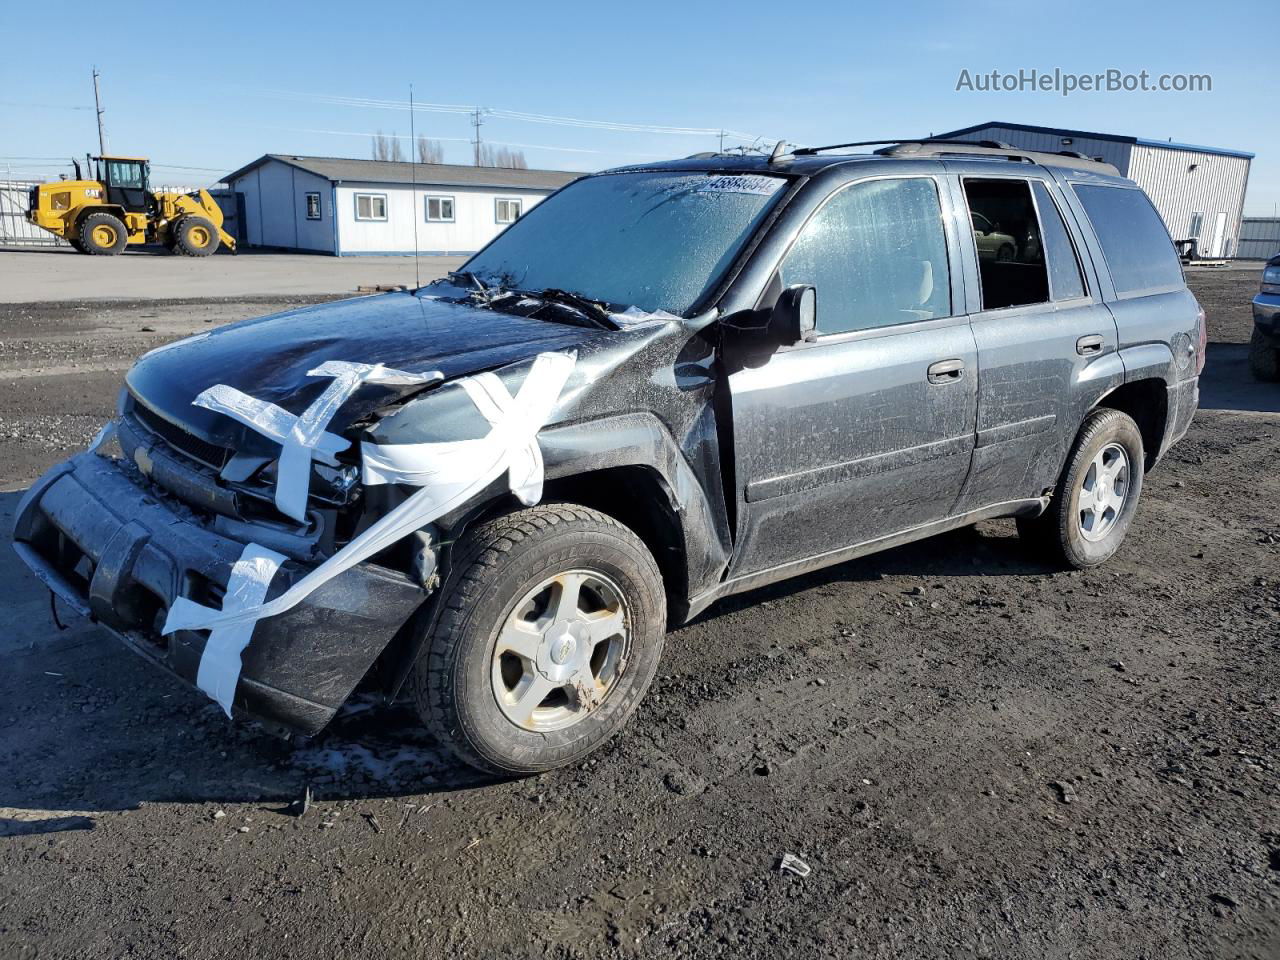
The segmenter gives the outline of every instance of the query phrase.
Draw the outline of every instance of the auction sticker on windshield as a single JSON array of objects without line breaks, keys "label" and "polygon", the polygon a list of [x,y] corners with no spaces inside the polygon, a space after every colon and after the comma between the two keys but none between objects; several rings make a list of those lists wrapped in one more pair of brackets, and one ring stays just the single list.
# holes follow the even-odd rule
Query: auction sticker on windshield
[{"label": "auction sticker on windshield", "polygon": [[710,178],[698,185],[697,190],[701,192],[721,192],[770,196],[779,190],[785,182],[782,178],[754,175],[724,175]]}]

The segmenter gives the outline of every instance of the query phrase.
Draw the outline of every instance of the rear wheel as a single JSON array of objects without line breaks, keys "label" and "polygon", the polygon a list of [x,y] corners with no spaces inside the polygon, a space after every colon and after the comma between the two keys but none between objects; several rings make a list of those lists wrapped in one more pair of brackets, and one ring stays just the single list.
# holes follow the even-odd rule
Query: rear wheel
[{"label": "rear wheel", "polygon": [[198,257],[209,256],[217,250],[220,240],[217,230],[211,222],[201,217],[187,216],[181,219],[173,229],[175,249],[186,255]]},{"label": "rear wheel", "polygon": [[92,255],[116,255],[123,251],[127,243],[127,233],[124,223],[118,218],[111,214],[99,212],[90,214],[81,221],[79,230],[80,240],[85,252]]},{"label": "rear wheel", "polygon": [[1280,380],[1280,351],[1273,344],[1256,326],[1252,334],[1249,353],[1250,365],[1253,375],[1259,380],[1271,382]]},{"label": "rear wheel", "polygon": [[1020,536],[1053,562],[1081,569],[1102,564],[1116,552],[1127,533],[1139,500],[1143,480],[1144,454],[1141,434],[1134,420],[1119,410],[1098,409],[1087,418],[1078,435],[1047,511],[1037,518],[1020,518],[1017,523]]},{"label": "rear wheel", "polygon": [[1011,262],[1015,260],[1016,256],[1016,251],[1014,247],[1008,244],[1000,245],[995,258],[999,262]]},{"label": "rear wheel", "polygon": [[453,570],[438,599],[442,610],[424,653],[414,668],[413,685],[418,711],[435,737],[462,761],[496,775],[530,775],[577,761],[604,743],[626,723],[654,676],[662,648],[665,625],[665,600],[661,575],[647,548],[632,531],[598,511],[564,503],[538,506],[486,522],[464,536],[455,548]]}]

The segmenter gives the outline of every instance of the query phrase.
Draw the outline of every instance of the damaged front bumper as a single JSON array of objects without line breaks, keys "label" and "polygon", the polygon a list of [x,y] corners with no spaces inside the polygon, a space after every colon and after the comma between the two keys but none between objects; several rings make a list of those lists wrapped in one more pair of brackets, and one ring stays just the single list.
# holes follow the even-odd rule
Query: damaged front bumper
[{"label": "damaged front bumper", "polygon": [[[73,609],[107,627],[136,652],[193,685],[209,631],[178,631],[165,637],[159,634],[169,607],[178,596],[218,607],[232,568],[246,544],[211,530],[202,517],[149,483],[130,463],[84,452],[51,469],[32,486],[18,507],[14,532],[14,548],[38,577]],[[403,574],[367,562],[340,573],[288,612],[259,621],[242,656],[242,669],[232,708],[235,716],[253,717],[274,731],[312,735],[324,727],[391,640],[407,626],[426,596],[420,586]],[[279,568],[268,598],[284,593],[313,567],[292,559]]]}]

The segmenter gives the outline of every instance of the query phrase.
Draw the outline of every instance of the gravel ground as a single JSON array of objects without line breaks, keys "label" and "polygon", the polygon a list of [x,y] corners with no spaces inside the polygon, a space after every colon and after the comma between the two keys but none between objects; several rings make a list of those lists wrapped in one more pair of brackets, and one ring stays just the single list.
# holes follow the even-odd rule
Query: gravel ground
[{"label": "gravel ground", "polygon": [[[294,747],[227,722],[212,703],[143,664],[98,629],[78,621],[63,633],[50,626],[47,596],[11,555],[0,555],[9,626],[0,644],[0,910],[0,957],[412,957],[1083,957],[1280,957],[1280,478],[1280,391],[1250,382],[1243,364],[1253,272],[1226,271],[1190,277],[1208,311],[1212,344],[1201,412],[1188,436],[1148,480],[1135,526],[1120,553],[1101,570],[1066,574],[1029,561],[1007,522],[993,522],[731,599],[669,636],[662,674],[628,729],[583,766],[517,782],[486,782],[444,760],[407,710],[359,697],[321,737]],[[120,376],[132,356],[173,336],[283,305],[258,301],[0,307],[0,478],[14,491],[84,442],[110,413]],[[808,863],[807,877],[777,870],[787,852]],[[18,494],[0,494],[0,513],[11,517]]]}]

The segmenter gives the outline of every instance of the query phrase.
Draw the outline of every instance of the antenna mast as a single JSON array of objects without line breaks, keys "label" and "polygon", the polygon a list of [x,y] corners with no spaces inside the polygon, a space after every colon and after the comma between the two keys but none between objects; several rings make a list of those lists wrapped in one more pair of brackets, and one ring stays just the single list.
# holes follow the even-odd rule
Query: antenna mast
[{"label": "antenna mast", "polygon": [[413,217],[415,285],[415,291],[421,287],[419,256],[418,222],[420,214],[418,207],[418,196],[416,186],[416,174],[417,158],[415,152],[418,148],[415,130],[413,84],[409,83],[409,99],[411,142],[410,154],[411,176],[411,186]]},{"label": "antenna mast", "polygon": [[107,155],[107,142],[103,119],[104,110],[101,103],[99,81],[100,74],[95,65],[92,69],[92,74],[100,150],[100,155]]}]

